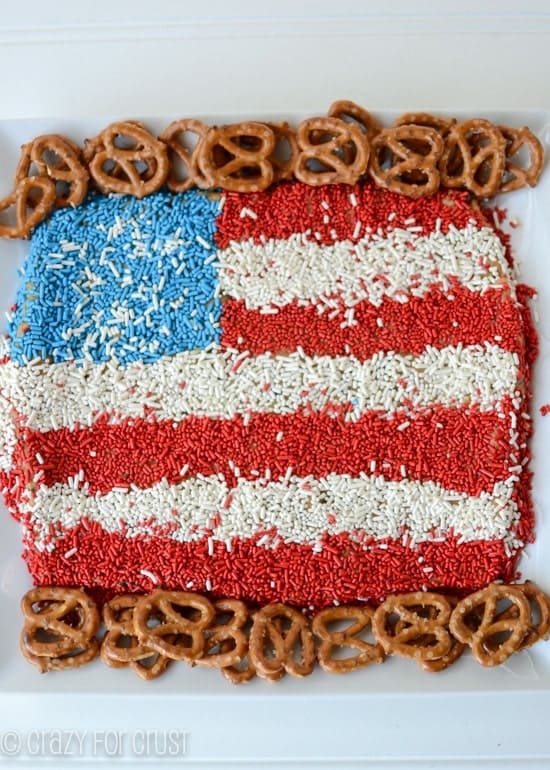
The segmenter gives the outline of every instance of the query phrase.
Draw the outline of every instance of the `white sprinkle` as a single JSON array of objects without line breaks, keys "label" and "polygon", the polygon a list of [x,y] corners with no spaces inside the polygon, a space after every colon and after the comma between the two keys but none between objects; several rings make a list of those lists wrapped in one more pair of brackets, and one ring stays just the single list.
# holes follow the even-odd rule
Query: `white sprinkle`
[{"label": "white sprinkle", "polygon": [[187,473],[189,469],[189,465],[187,462],[180,470],[180,476],[185,476]]},{"label": "white sprinkle", "polygon": [[42,455],[38,452],[36,452],[35,457],[38,463],[42,465],[44,464],[44,460]]},{"label": "white sprinkle", "polygon": [[382,318],[381,317],[377,317],[376,321],[377,325],[379,328],[383,328],[384,327],[384,323]]},{"label": "white sprinkle", "polygon": [[204,239],[199,235],[196,235],[195,238],[198,243],[204,248],[208,250],[212,249],[211,248],[210,244]]},{"label": "white sprinkle", "polygon": [[257,214],[257,213],[250,209],[246,207],[242,207],[240,214],[240,218],[244,218],[248,216],[250,218],[256,220],[258,215]]},{"label": "white sprinkle", "polygon": [[65,558],[69,558],[75,554],[76,554],[78,549],[75,547],[72,548],[65,552],[64,557]]},{"label": "white sprinkle", "polygon": [[330,208],[329,204],[326,200],[322,200],[320,205],[326,210],[329,210]]},{"label": "white sprinkle", "polygon": [[191,580],[187,582],[186,587],[187,588],[192,588],[194,585],[194,581]]},{"label": "white sprinkle", "polygon": [[211,556],[214,554],[214,545],[212,537],[209,537],[208,540],[208,555]]},{"label": "white sprinkle", "polygon": [[390,212],[390,213],[387,218],[388,222],[392,222],[396,217],[396,212],[394,211]]},{"label": "white sprinkle", "polygon": [[355,240],[359,237],[361,230],[362,223],[358,220],[355,225],[354,230],[352,235],[352,239]]},{"label": "white sprinkle", "polygon": [[407,473],[406,470],[405,465],[401,464],[400,468],[400,472],[402,477],[405,478],[407,477]]},{"label": "white sprinkle", "polygon": [[150,571],[146,569],[141,569],[140,572],[143,576],[148,577],[154,584],[158,584],[159,580],[155,574],[154,574]]},{"label": "white sprinkle", "polygon": [[352,192],[349,197],[350,203],[351,201],[352,206],[356,207],[358,204],[358,202],[355,194]]},{"label": "white sprinkle", "polygon": [[398,425],[397,429],[400,431],[404,430],[410,426],[410,421],[406,421]]},{"label": "white sprinkle", "polygon": [[416,221],[415,217],[410,217],[405,220],[404,219],[404,224],[408,226],[410,225],[414,225]]},{"label": "white sprinkle", "polygon": [[276,441],[279,442],[283,439],[284,434],[283,431],[279,431],[276,436]]},{"label": "white sprinkle", "polygon": [[89,450],[91,451],[89,453],[90,457],[95,457],[97,456],[97,452],[94,450]]},{"label": "white sprinkle", "polygon": [[212,584],[210,579],[207,579],[205,582],[205,586],[207,591],[211,591],[212,589]]}]

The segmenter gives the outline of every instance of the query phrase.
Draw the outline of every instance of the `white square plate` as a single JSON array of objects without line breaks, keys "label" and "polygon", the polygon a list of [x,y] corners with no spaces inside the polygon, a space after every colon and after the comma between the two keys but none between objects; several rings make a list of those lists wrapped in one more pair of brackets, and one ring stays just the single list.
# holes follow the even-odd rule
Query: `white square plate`
[{"label": "white square plate", "polygon": [[[493,671],[480,668],[468,655],[442,675],[426,675],[413,662],[394,659],[340,678],[317,671],[305,681],[287,678],[273,687],[258,680],[242,688],[233,688],[216,672],[176,664],[162,679],[144,684],[128,670],[107,669],[99,660],[77,671],[41,676],[22,659],[17,646],[20,627],[19,599],[32,584],[20,555],[21,549],[19,528],[2,506],[2,536],[0,540],[0,616],[5,631],[0,635],[0,714],[4,708],[19,725],[41,704],[56,704],[53,712],[73,721],[73,728],[88,723],[92,714],[111,723],[125,721],[132,715],[120,712],[120,698],[139,712],[142,724],[150,725],[174,711],[167,704],[177,704],[189,725],[194,719],[196,734],[205,740],[211,711],[223,705],[223,724],[219,728],[226,747],[201,744],[195,755],[203,760],[227,753],[244,761],[264,755],[254,731],[246,728],[246,744],[235,740],[243,721],[253,717],[260,737],[268,709],[283,719],[306,703],[318,737],[331,729],[331,710],[325,707],[337,698],[342,713],[348,714],[346,731],[339,736],[331,734],[329,755],[340,758],[362,756],[359,744],[342,741],[354,724],[360,704],[375,703],[378,715],[385,713],[391,725],[392,714],[406,715],[407,704],[423,702],[427,715],[443,697],[447,704],[452,696],[455,708],[468,695],[527,694],[550,696],[550,644],[540,644]],[[521,280],[536,288],[540,355],[535,368],[532,413],[536,427],[532,444],[534,480],[533,494],[536,510],[536,543],[528,547],[520,563],[521,573],[550,591],[550,475],[546,467],[550,449],[550,417],[543,418],[538,409],[550,399],[550,238],[547,221],[550,204],[550,175],[547,170],[536,189],[514,192],[498,201],[520,225],[511,232]],[[20,144],[41,133],[52,132],[66,134],[78,142],[100,130],[108,121],[60,121],[50,120],[7,121],[0,123],[0,195],[6,194],[18,157]],[[8,308],[15,296],[18,270],[28,250],[28,243],[0,241],[0,312]],[[550,113],[507,112],[484,115],[492,121],[516,126],[529,125],[543,141],[548,155],[550,151]],[[284,733],[289,741],[278,748],[287,766],[311,744],[309,756],[315,756],[313,735],[296,734],[300,721]],[[160,131],[172,118],[144,120],[152,131]],[[258,118],[284,117],[296,124],[304,115],[262,115]],[[223,115],[202,115],[203,120],[223,123]],[[86,702],[86,708],[75,714],[69,704]],[[395,115],[379,112],[380,119],[388,125]],[[63,710],[60,704],[71,693]],[[112,698],[105,707],[105,694]],[[51,715],[41,714],[46,723]]]}]

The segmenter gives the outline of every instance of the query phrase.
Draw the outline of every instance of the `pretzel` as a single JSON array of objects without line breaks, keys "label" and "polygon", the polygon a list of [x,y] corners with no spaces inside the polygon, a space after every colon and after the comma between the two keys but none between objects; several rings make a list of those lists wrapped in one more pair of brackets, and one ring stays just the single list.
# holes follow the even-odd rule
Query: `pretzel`
[{"label": "pretzel", "polygon": [[[493,584],[467,597],[458,603],[451,615],[450,626],[452,635],[461,642],[469,645],[476,660],[483,666],[494,666],[502,663],[521,646],[529,627],[530,615],[529,603],[522,590],[514,586]],[[499,613],[497,605],[502,600],[507,600],[512,603],[515,611],[513,617]],[[510,634],[505,641],[499,642],[498,635],[504,633]],[[478,620],[472,623],[472,613],[480,612]]]},{"label": "pretzel", "polygon": [[[53,208],[56,198],[56,190],[53,181],[46,177],[24,177],[18,182],[14,191],[8,196],[0,201],[0,214],[13,206],[15,207],[15,224],[0,224],[0,237],[13,238],[26,238],[30,236],[31,230],[43,220]],[[38,191],[38,196],[32,196]]]},{"label": "pretzel", "polygon": [[448,187],[464,187],[479,197],[492,197],[498,192],[505,167],[506,153],[506,142],[498,128],[488,121],[481,119],[472,119],[454,125],[447,136],[444,150],[440,160],[441,183]]},{"label": "pretzel", "polygon": [[275,134],[269,126],[256,122],[244,122],[237,124],[210,128],[202,141],[198,159],[199,167],[208,183],[208,187],[221,187],[227,190],[238,192],[251,192],[265,190],[272,182],[275,174],[270,160],[275,148]]},{"label": "pretzel", "polygon": [[103,606],[103,620],[107,629],[101,645],[101,658],[108,666],[116,668],[128,666],[139,676],[146,681],[156,678],[164,672],[171,661],[165,656],[141,644],[135,634],[133,616],[138,599],[137,595],[127,594],[114,597]]},{"label": "pretzel", "polygon": [[[25,177],[33,176],[48,177],[54,181],[56,188],[55,208],[72,207],[78,206],[86,196],[88,185],[89,175],[87,170],[81,161],[81,152],[79,147],[63,136],[51,134],[37,137],[31,142],[22,146],[20,159],[15,174],[15,180],[16,184]],[[35,169],[35,173],[31,174],[31,169]]]},{"label": "pretzel", "polygon": [[[158,190],[164,183],[168,175],[169,167],[166,145],[154,138],[140,123],[127,121],[113,123],[103,130],[95,139],[87,140],[84,157],[89,158],[89,171],[100,191],[105,194],[111,193],[126,194],[141,198]],[[130,147],[120,147],[115,143],[122,139],[134,144]]]},{"label": "pretzel", "polygon": [[[305,677],[312,672],[315,662],[315,645],[310,626],[307,620],[298,610],[280,603],[265,605],[255,614],[249,641],[249,656],[259,676],[272,681],[280,679],[286,673],[296,677]],[[298,644],[301,660],[294,659],[294,650]],[[272,655],[267,651],[270,645],[272,649]]]},{"label": "pretzel", "polygon": [[[214,668],[220,668],[224,669],[238,664],[246,655],[248,643],[244,628],[248,618],[248,609],[243,602],[233,599],[222,599],[214,602],[214,609],[215,613],[214,622],[207,630],[204,656],[196,661],[198,665]],[[227,614],[232,617],[225,623],[216,622],[220,617]]]},{"label": "pretzel", "polygon": [[211,623],[215,615],[213,606],[206,598],[195,593],[162,590],[158,589],[148,595],[140,597],[134,610],[134,629],[141,644],[173,660],[183,660],[193,663],[205,653],[205,630]]},{"label": "pretzel", "polygon": [[[427,592],[417,592],[401,595],[389,596],[374,614],[372,625],[375,637],[387,653],[422,660],[433,660],[442,658],[451,651],[451,637],[446,627],[451,614],[451,606],[444,596]],[[391,626],[391,615],[397,615],[400,625]]]},{"label": "pretzel", "polygon": [[[186,191],[195,185],[205,190],[209,185],[199,168],[198,161],[201,150],[201,144],[209,130],[207,125],[196,119],[185,118],[171,122],[159,136],[159,140],[166,144],[170,152],[180,160],[188,176],[181,179],[177,177],[174,161],[171,163],[167,183],[168,189],[177,193]],[[192,151],[184,144],[184,133],[193,133],[199,138]]]},{"label": "pretzel", "polygon": [[392,128],[383,130],[373,139],[370,174],[379,186],[415,199],[430,195],[437,191],[440,181],[437,165],[442,154],[444,146],[442,138],[434,129],[412,125],[402,125]]},{"label": "pretzel", "polygon": [[[530,603],[531,614],[526,632],[516,651],[519,652],[530,647],[540,640],[548,638],[550,630],[550,600],[538,586],[531,581],[527,580],[522,584],[514,584],[513,588],[520,590]],[[513,604],[497,614],[497,620],[505,620],[518,617],[518,608]],[[535,615],[539,617],[537,621]]]},{"label": "pretzel", "polygon": [[[325,672],[338,674],[345,673],[367,666],[372,663],[382,663],[385,657],[383,648],[378,644],[370,644],[357,636],[371,624],[374,612],[372,608],[364,606],[339,606],[328,608],[319,612],[312,621],[312,630],[315,636],[322,640],[317,652],[318,662]],[[332,658],[332,652],[335,647],[346,648],[351,648],[358,651],[357,655],[342,659]],[[332,631],[328,628],[330,623],[348,620],[354,621],[344,631]]]},{"label": "pretzel", "polygon": [[328,116],[340,119],[357,125],[370,142],[381,129],[380,125],[374,117],[366,110],[352,101],[348,100],[339,100],[332,103],[328,111]]},{"label": "pretzel", "polygon": [[99,615],[95,604],[82,590],[62,587],[42,587],[32,589],[25,594],[21,601],[21,608],[25,619],[20,640],[20,646],[23,656],[42,672],[75,668],[86,664],[98,655],[99,645],[95,635],[99,627]]},{"label": "pretzel", "polygon": [[[292,179],[294,174],[296,159],[299,150],[295,133],[287,122],[266,122],[265,125],[269,127],[273,132],[275,137],[275,147],[273,153],[269,159],[273,168],[273,182]],[[285,159],[282,157],[285,143],[288,157]]]},{"label": "pretzel", "polygon": [[299,149],[294,176],[304,183],[315,186],[340,183],[353,184],[367,169],[370,153],[370,144],[358,126],[333,117],[316,117],[304,121],[298,126],[297,139]]},{"label": "pretzel", "polygon": [[[515,128],[504,126],[497,126],[505,140],[505,168],[503,177],[498,190],[499,194],[513,191],[527,186],[534,187],[541,173],[544,161],[544,152],[541,142],[527,127]],[[525,168],[513,160],[523,146],[528,147],[529,155],[529,165]]]}]

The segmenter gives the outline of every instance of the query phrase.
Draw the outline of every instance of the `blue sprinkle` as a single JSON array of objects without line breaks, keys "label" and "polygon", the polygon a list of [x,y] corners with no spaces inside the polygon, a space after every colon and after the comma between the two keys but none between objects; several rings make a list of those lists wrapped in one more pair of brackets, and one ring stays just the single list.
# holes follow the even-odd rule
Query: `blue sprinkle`
[{"label": "blue sprinkle", "polygon": [[[17,309],[9,326],[12,358],[20,363],[37,357],[58,363],[72,359],[79,361],[90,355],[95,363],[123,357],[125,365],[135,361],[153,362],[166,355],[209,346],[220,341],[221,303],[216,295],[217,275],[215,262],[216,248],[214,237],[220,204],[194,189],[181,195],[160,192],[141,200],[128,196],[104,196],[92,193],[78,209],[60,209],[34,231],[31,252],[23,268],[23,280],[17,296]],[[64,244],[71,243],[70,258],[65,258]],[[17,333],[22,326],[30,330],[26,333]]]}]

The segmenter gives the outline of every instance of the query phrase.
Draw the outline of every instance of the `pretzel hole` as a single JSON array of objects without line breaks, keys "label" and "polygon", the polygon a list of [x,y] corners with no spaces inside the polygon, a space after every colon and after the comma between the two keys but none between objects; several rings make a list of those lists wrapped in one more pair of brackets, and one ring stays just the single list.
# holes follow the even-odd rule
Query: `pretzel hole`
[{"label": "pretzel hole", "polygon": [[179,615],[183,618],[192,622],[198,622],[202,619],[203,615],[201,610],[191,606],[187,605],[182,605],[172,604],[172,609]]},{"label": "pretzel hole", "polygon": [[[189,168],[187,163],[178,152],[168,146],[169,157],[170,155],[171,171],[173,178],[177,181],[186,181],[189,177]],[[176,134],[172,141],[176,142],[179,145],[185,150],[190,158],[201,140],[199,135],[187,130],[188,131],[182,131]]]},{"label": "pretzel hole", "polygon": [[408,171],[404,171],[399,174],[399,179],[404,183],[412,185],[423,186],[429,182],[429,176],[428,172],[422,169],[418,168],[419,169],[413,169]]},{"label": "pretzel hole", "polygon": [[60,641],[63,638],[60,635],[48,629],[37,627],[34,633],[34,639],[35,641],[47,644],[53,644]]},{"label": "pretzel hole", "polygon": [[275,148],[271,157],[276,159],[282,164],[287,164],[292,159],[293,155],[292,147],[287,137],[282,135],[276,135],[276,141]]},{"label": "pretzel hole", "polygon": [[113,145],[120,149],[129,150],[138,149],[141,145],[138,140],[128,135],[122,134],[118,134],[114,136]]},{"label": "pretzel hole", "polygon": [[130,649],[137,646],[138,643],[136,637],[132,635],[122,634],[116,639],[115,647],[121,649]]},{"label": "pretzel hole", "polygon": [[392,152],[388,146],[382,146],[377,149],[377,158],[379,167],[383,171],[389,171],[393,166],[395,161],[394,156]]},{"label": "pretzel hole", "polygon": [[317,173],[332,172],[335,170],[330,166],[322,162],[322,161],[317,158],[313,157],[309,157],[305,162],[305,166],[310,172]]},{"label": "pretzel hole", "polygon": [[[352,617],[350,618],[330,620],[326,625],[327,630],[330,634],[341,633],[347,634],[354,623],[361,619]],[[370,621],[367,621],[365,627],[361,630],[354,634],[352,638],[360,640],[372,644],[376,644],[376,640],[372,631]]]},{"label": "pretzel hole", "polygon": [[63,158],[54,150],[50,148],[44,148],[41,154],[41,159],[45,164],[51,168],[59,170],[68,171],[70,169],[64,158]]},{"label": "pretzel hole", "polygon": [[135,662],[141,667],[148,670],[152,669],[156,664],[159,658],[160,658],[160,654],[154,651],[149,657],[143,658]]},{"label": "pretzel hole", "polygon": [[411,153],[425,157],[429,155],[432,151],[433,147],[432,143],[422,138],[415,137],[413,138],[404,138],[399,140],[401,145]]},{"label": "pretzel hole", "polygon": [[260,137],[252,135],[241,135],[237,137],[231,139],[236,144],[241,148],[247,151],[253,151],[257,152],[261,150],[263,145],[263,139]]}]

